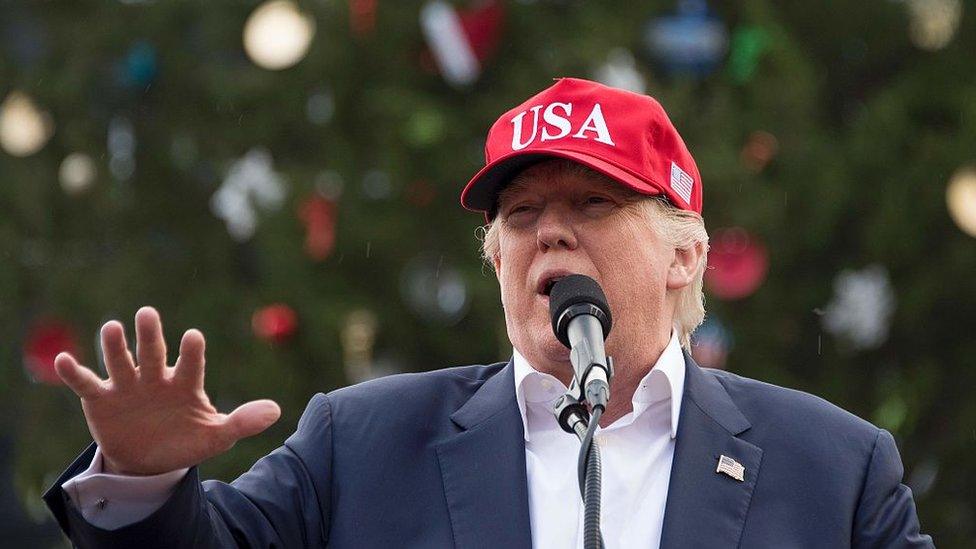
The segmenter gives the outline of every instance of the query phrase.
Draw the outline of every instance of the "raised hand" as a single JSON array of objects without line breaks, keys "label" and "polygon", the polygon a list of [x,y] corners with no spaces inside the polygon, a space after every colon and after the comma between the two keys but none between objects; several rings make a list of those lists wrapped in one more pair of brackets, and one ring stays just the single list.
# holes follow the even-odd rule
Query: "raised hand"
[{"label": "raised hand", "polygon": [[105,381],[66,352],[55,359],[55,368],[59,376],[80,398],[90,432],[102,451],[106,472],[135,475],[153,475],[192,466],[228,450],[240,439],[260,433],[280,417],[280,407],[272,400],[257,400],[242,405],[229,414],[221,414],[214,408],[204,390],[204,337],[197,329],[188,330],[182,337],[179,356],[174,366],[167,366],[165,345],[159,313],[151,307],[143,307],[135,315],[138,366],[127,347],[123,326],[117,321],[106,322],[101,331],[101,344],[109,378]]}]

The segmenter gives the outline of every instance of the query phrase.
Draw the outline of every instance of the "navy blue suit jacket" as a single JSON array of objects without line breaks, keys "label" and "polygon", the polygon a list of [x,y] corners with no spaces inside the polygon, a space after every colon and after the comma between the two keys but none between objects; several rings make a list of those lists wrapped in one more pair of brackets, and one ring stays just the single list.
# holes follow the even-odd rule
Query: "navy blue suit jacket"
[{"label": "navy blue suit jacket", "polygon": [[[65,532],[81,547],[334,547],[530,548],[531,543],[523,429],[515,396],[512,364],[501,363],[387,377],[313,397],[291,438],[231,484],[200,480],[194,467],[162,508],[141,522],[109,532],[89,525],[71,504],[59,485],[88,467],[94,447],[82,454],[44,496]],[[892,435],[816,397],[723,372],[699,368],[686,354],[687,373],[662,534],[663,548],[931,547],[930,537],[921,535],[911,491],[901,483],[902,465]],[[744,482],[715,472],[720,455],[730,456],[745,467]]]}]

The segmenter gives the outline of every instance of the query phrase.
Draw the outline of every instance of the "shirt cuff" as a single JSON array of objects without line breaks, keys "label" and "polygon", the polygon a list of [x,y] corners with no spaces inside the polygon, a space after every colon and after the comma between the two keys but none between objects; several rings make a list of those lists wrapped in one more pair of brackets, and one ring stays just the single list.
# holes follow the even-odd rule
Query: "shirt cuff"
[{"label": "shirt cuff", "polygon": [[94,526],[107,530],[114,530],[143,520],[162,507],[189,469],[185,468],[157,475],[147,476],[133,476],[104,473],[103,460],[100,448],[97,448],[91,464],[85,471],[63,483],[61,487],[82,515],[84,519]]}]

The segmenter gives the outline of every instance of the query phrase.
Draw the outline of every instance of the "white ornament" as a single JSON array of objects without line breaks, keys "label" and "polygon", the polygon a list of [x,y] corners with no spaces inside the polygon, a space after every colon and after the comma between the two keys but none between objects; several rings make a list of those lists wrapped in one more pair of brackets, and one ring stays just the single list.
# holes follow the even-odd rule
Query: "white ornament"
[{"label": "white ornament", "polygon": [[96,173],[95,163],[89,155],[82,153],[72,153],[67,156],[60,165],[59,172],[59,179],[62,187],[65,192],[71,195],[77,195],[87,190],[91,185],[94,180]]},{"label": "white ornament", "polygon": [[245,50],[254,63],[263,68],[273,70],[281,70],[295,65],[306,55],[315,32],[315,23],[312,17],[301,12],[294,2],[287,0],[274,0],[265,3],[256,8],[246,21],[243,36]]},{"label": "white ornament", "polygon": [[887,271],[883,266],[875,264],[858,271],[848,270],[842,271],[835,280],[833,298],[826,308],[822,321],[825,329],[837,337],[847,341],[854,349],[861,350],[876,348],[887,339],[891,320],[895,307],[895,296],[891,287]]},{"label": "white ornament", "polygon": [[131,178],[135,170],[135,154],[137,143],[132,122],[124,116],[115,116],[110,120],[107,137],[107,147],[109,154],[109,171],[117,180],[125,181]]},{"label": "white ornament", "polygon": [[221,186],[212,197],[210,205],[214,214],[225,221],[229,233],[234,239],[242,242],[251,238],[256,230],[257,222],[257,209],[270,210],[280,207],[285,197],[285,183],[283,178],[273,170],[271,153],[263,148],[253,148],[244,157],[232,163]]},{"label": "white ornament", "polygon": [[976,167],[968,166],[958,170],[952,177],[946,191],[946,197],[947,205],[950,215],[960,229],[970,236],[976,237]]},{"label": "white ornament", "polygon": [[444,262],[443,256],[436,257],[428,252],[414,257],[407,265],[401,275],[400,288],[405,300],[417,315],[427,320],[447,325],[453,325],[462,319],[468,311],[469,303],[467,283],[459,272]]},{"label": "white ornament", "polygon": [[934,51],[942,49],[948,45],[956,34],[962,17],[963,6],[961,0],[909,0],[907,4],[910,17],[909,35],[912,41],[918,48],[930,51]]},{"label": "white ornament", "polygon": [[633,55],[629,50],[622,48],[617,48],[610,51],[604,64],[595,71],[594,79],[608,86],[624,89],[635,93],[642,94],[646,93],[646,81],[638,69],[636,61]]},{"label": "white ornament", "polygon": [[49,114],[39,109],[31,98],[23,92],[13,91],[7,97],[0,106],[0,146],[13,156],[24,157],[34,154],[42,148],[47,143],[54,131],[54,125]]},{"label": "white ornament", "polygon": [[465,33],[458,13],[449,3],[439,0],[435,0],[426,3],[421,9],[420,16],[421,27],[438,67],[444,78],[451,86],[461,87],[469,85],[476,81],[481,71],[481,66],[468,38]]}]

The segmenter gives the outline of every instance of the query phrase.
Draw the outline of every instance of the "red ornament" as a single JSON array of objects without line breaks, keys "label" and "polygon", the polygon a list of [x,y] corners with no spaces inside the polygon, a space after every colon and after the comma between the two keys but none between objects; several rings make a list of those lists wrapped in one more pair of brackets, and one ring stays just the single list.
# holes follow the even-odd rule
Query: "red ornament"
[{"label": "red ornament", "polygon": [[314,194],[302,202],[299,208],[298,215],[306,227],[305,251],[313,260],[320,261],[328,257],[334,251],[336,236],[335,232],[336,214],[336,203],[318,194]]},{"label": "red ornament", "polygon": [[297,316],[293,309],[286,304],[276,303],[259,309],[252,315],[252,328],[255,335],[261,339],[273,343],[281,343],[286,341],[294,335],[297,329]]},{"label": "red ornament", "polygon": [[[466,9],[459,10],[443,0],[429,0],[422,9],[420,19],[430,53],[437,68],[448,83],[458,87],[468,86],[478,78],[487,60],[493,56],[500,43],[504,17],[504,7],[499,0],[483,0]],[[420,60],[422,67],[428,63],[427,54],[422,54]]]},{"label": "red ornament", "polygon": [[777,138],[772,134],[768,132],[759,130],[751,133],[743,147],[740,154],[740,160],[743,166],[749,171],[753,173],[759,173],[773,160],[778,152],[779,146]]},{"label": "red ornament", "polygon": [[460,10],[458,14],[463,31],[466,36],[476,58],[482,63],[494,54],[499,44],[504,13],[504,9],[501,2],[497,0],[487,0],[467,10]]},{"label": "red ornament", "polygon": [[416,207],[421,208],[429,206],[436,196],[436,189],[426,181],[422,180],[417,180],[408,186],[406,193],[407,200]]},{"label": "red ornament", "polygon": [[352,30],[357,36],[361,37],[372,34],[375,29],[377,8],[377,0],[350,0],[350,25]]},{"label": "red ornament", "polygon": [[705,282],[710,292],[723,299],[737,299],[745,297],[755,292],[765,279],[768,268],[768,254],[764,245],[756,238],[741,228],[731,228],[718,231],[713,238],[708,256],[708,268],[705,273]]},{"label": "red ornament", "polygon": [[66,323],[58,319],[46,318],[35,322],[29,329],[25,340],[23,354],[24,366],[35,381],[47,384],[58,385],[63,383],[54,368],[54,359],[60,352],[68,352],[77,356],[77,339],[74,329]]}]

